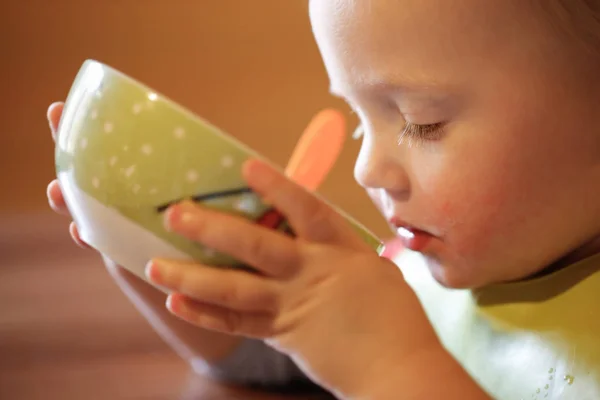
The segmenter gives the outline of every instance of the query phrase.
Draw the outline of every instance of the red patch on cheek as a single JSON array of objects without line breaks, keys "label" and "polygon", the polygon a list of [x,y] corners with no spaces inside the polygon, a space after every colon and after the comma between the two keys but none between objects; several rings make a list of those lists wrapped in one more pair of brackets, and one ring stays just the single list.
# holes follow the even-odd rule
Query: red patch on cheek
[{"label": "red patch on cheek", "polygon": [[436,220],[438,227],[444,231],[448,230],[452,230],[452,227],[456,225],[458,221],[462,220],[464,211],[460,205],[449,201],[444,201],[437,207]]},{"label": "red patch on cheek", "polygon": [[489,247],[490,242],[496,236],[498,212],[500,209],[502,200],[499,196],[492,195],[482,197],[478,199],[466,199],[457,203],[444,203],[440,211],[443,215],[444,220],[448,222],[447,229],[450,234],[452,246],[457,253],[465,257],[475,257]]},{"label": "red patch on cheek", "polygon": [[451,215],[453,208],[450,202],[448,201],[444,201],[441,206],[440,209],[442,216],[447,217],[451,217]]}]

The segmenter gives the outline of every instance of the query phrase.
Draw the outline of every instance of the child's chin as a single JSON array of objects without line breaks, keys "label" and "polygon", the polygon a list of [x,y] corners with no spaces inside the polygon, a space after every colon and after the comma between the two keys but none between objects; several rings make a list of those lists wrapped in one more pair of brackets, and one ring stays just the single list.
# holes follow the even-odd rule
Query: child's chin
[{"label": "child's chin", "polygon": [[451,263],[446,263],[441,261],[435,257],[425,256],[426,260],[427,266],[433,278],[442,286],[449,289],[473,289],[481,284],[470,274],[459,266]]}]

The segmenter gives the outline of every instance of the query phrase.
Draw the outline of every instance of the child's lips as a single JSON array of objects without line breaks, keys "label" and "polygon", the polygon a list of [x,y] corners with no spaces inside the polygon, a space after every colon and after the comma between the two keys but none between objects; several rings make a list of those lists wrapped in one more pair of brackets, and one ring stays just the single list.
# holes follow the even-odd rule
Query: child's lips
[{"label": "child's lips", "polygon": [[[396,229],[397,237],[386,243],[386,248],[388,248],[395,253],[403,248],[418,252],[423,250],[434,236],[427,232],[414,227],[398,218],[393,217],[389,221],[392,226]],[[386,255],[389,251],[385,251]]]},{"label": "child's lips", "polygon": [[403,249],[407,249],[418,252],[423,250],[434,236],[426,232],[414,229],[399,227],[397,230],[398,235],[384,243],[384,247],[380,255],[385,258],[394,259]]},{"label": "child's lips", "polygon": [[424,231],[412,228],[398,227],[397,230],[398,237],[405,247],[413,251],[417,252],[422,251],[433,237],[432,235]]}]

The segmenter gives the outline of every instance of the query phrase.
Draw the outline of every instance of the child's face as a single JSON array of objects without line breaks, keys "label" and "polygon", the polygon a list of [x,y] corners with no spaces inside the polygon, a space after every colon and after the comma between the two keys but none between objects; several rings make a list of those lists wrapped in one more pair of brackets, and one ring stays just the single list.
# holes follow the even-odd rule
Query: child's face
[{"label": "child's face", "polygon": [[[411,226],[428,232],[434,236],[422,250],[435,277],[443,284],[455,287],[479,286],[487,283],[521,278],[543,268],[600,234],[600,144],[598,96],[600,92],[585,76],[582,64],[560,55],[563,46],[549,40],[543,24],[536,24],[523,2],[464,0],[456,2],[429,0],[313,0],[310,8],[313,27],[334,91],[348,101],[359,115],[365,132],[355,172],[358,182],[364,186],[387,218],[396,217]],[[421,131],[422,136],[407,135],[398,143],[406,122],[418,125],[444,124],[440,131],[435,125]]]}]

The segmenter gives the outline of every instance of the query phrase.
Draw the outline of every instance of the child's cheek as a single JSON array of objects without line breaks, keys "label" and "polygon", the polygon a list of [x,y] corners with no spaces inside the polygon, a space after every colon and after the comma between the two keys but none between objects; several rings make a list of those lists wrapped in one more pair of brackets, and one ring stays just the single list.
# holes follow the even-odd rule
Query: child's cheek
[{"label": "child's cheek", "polygon": [[441,217],[445,220],[449,220],[450,221],[454,219],[455,213],[455,207],[453,207],[452,203],[448,201],[443,201],[440,207],[440,213]]},{"label": "child's cheek", "polygon": [[505,235],[506,217],[505,215],[509,201],[506,190],[502,190],[502,186],[498,180],[498,185],[481,185],[479,191],[471,193],[469,197],[455,198],[456,202],[447,202],[443,203],[441,211],[450,223],[449,238],[457,247],[457,251],[465,256],[478,256],[486,253],[496,246],[493,244]]},{"label": "child's cheek", "polygon": [[490,184],[475,177],[467,181],[468,174],[461,174],[464,178],[458,182],[454,182],[446,176],[444,183],[439,182],[438,189],[434,196],[429,196],[431,201],[430,210],[435,210],[435,220],[431,222],[439,227],[442,235],[453,245],[468,248],[482,244],[494,231],[495,220],[498,216],[503,200],[501,185]]}]

